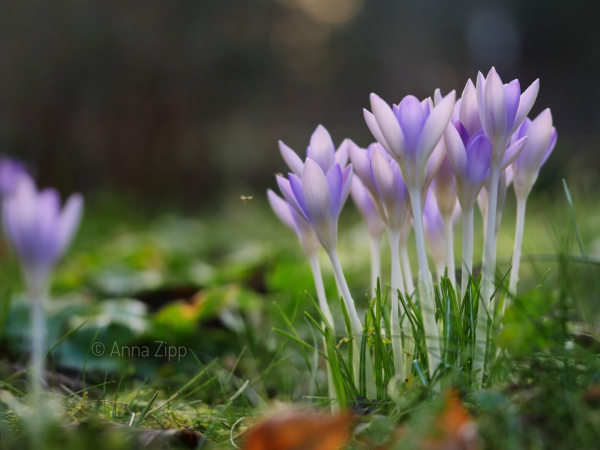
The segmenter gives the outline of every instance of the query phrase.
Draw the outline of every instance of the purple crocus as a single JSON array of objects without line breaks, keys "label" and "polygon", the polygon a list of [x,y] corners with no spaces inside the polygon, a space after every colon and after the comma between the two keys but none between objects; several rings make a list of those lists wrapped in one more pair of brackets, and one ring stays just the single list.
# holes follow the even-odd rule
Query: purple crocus
[{"label": "purple crocus", "polygon": [[352,180],[352,166],[348,166],[343,171],[337,162],[325,173],[319,164],[311,158],[307,158],[303,168],[302,177],[290,173],[288,183],[285,182],[283,177],[277,176],[278,183],[283,195],[290,204],[312,226],[325,250],[329,252],[335,248],[337,243],[337,232],[339,215],[346,201],[350,191]]},{"label": "purple crocus", "polygon": [[378,197],[381,203],[388,232],[392,262],[391,282],[392,294],[390,326],[392,331],[391,339],[394,358],[395,374],[404,378],[404,356],[402,348],[401,325],[399,318],[399,300],[396,293],[404,293],[405,289],[400,262],[399,250],[400,244],[400,235],[407,216],[408,198],[408,193],[400,172],[398,165],[380,146],[376,146],[371,155],[371,170],[374,183],[377,189]]},{"label": "purple crocus", "polygon": [[418,284],[419,298],[423,315],[427,349],[430,370],[434,370],[437,365],[438,355],[433,352],[439,348],[439,330],[435,318],[436,305],[431,293],[429,272],[423,227],[423,191],[427,178],[427,170],[432,153],[439,146],[441,138],[452,116],[455,104],[455,92],[453,91],[434,105],[429,98],[422,102],[413,96],[407,96],[393,109],[377,95],[371,94],[370,100],[372,112],[364,110],[365,120],[373,135],[379,143],[397,162],[409,192],[412,209],[419,269]]},{"label": "purple crocus", "polygon": [[535,80],[527,90],[521,94],[520,82],[516,79],[505,85],[493,66],[486,78],[479,72],[477,82],[477,99],[482,127],[486,135],[493,144],[492,164],[500,164],[507,149],[506,145],[513,134],[525,119],[535,102],[539,89],[539,80]]},{"label": "purple crocus", "polygon": [[15,159],[7,157],[0,157],[0,197],[4,197],[13,193],[19,181],[28,173],[23,163]]},{"label": "purple crocus", "polygon": [[538,176],[540,168],[546,161],[552,152],[556,144],[557,138],[557,134],[556,130],[552,125],[552,117],[550,109],[544,109],[533,121],[527,117],[517,131],[513,136],[512,141],[518,140],[525,136],[528,137],[527,143],[519,155],[512,164],[514,178],[513,179],[514,187],[517,198],[524,198],[528,196]]},{"label": "purple crocus", "polygon": [[515,80],[505,85],[493,67],[486,78],[479,72],[476,86],[478,107],[483,130],[492,143],[492,152],[490,168],[490,189],[488,195],[488,209],[483,257],[481,300],[478,315],[476,346],[473,369],[476,376],[476,385],[481,385],[485,362],[487,329],[488,319],[491,315],[489,306],[494,292],[494,277],[496,265],[496,235],[495,231],[499,181],[502,166],[506,167],[517,156],[522,147],[511,150],[508,145],[510,139],[529,113],[535,101],[539,88],[539,83],[537,79],[522,95],[519,81]]},{"label": "purple crocus", "polygon": [[[324,173],[327,173],[332,166],[337,163],[342,169],[345,168],[348,162],[348,149],[350,142],[348,139],[344,140],[337,150],[329,133],[323,125],[319,125],[313,133],[306,151],[306,157],[311,159],[319,165]],[[279,147],[283,158],[292,172],[301,178],[303,171],[304,163],[297,153],[280,140]]]},{"label": "purple crocus", "polygon": [[69,246],[78,228],[83,210],[83,197],[79,194],[73,194],[61,210],[59,194],[53,189],[38,191],[34,182],[29,176],[23,174],[13,192],[3,199],[3,219],[4,229],[7,239],[17,254],[20,261],[28,295],[31,301],[31,346],[32,352],[31,389],[34,408],[37,416],[34,420],[40,420],[41,396],[43,379],[45,327],[45,303],[46,291],[52,269]]},{"label": "purple crocus", "polygon": [[4,199],[3,208],[4,229],[8,240],[19,257],[29,289],[38,295],[42,295],[48,278],[52,269],[58,260],[64,253],[75,235],[83,212],[83,197],[79,194],[72,194],[61,210],[59,194],[53,189],[46,189],[38,191],[32,179],[24,175],[19,181],[13,194]]},{"label": "purple crocus", "polygon": [[509,291],[512,296],[516,295],[520,264],[525,219],[526,205],[529,194],[538,176],[541,167],[552,153],[557,141],[557,133],[552,124],[552,116],[550,110],[546,109],[536,117],[533,121],[527,118],[515,133],[512,139],[518,139],[522,136],[528,135],[528,140],[526,146],[512,164],[513,183],[517,201],[517,211],[516,226]]}]

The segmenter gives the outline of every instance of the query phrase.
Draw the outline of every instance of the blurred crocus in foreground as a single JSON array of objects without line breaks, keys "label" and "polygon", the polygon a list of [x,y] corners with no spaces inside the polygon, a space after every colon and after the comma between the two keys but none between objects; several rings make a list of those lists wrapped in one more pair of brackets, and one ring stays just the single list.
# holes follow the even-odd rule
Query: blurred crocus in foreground
[{"label": "blurred crocus in foreground", "polygon": [[7,157],[0,157],[0,197],[4,197],[14,192],[15,189],[20,180],[27,175],[27,171],[23,163],[17,160]]},{"label": "blurred crocus in foreground", "polygon": [[550,110],[546,109],[536,117],[533,121],[527,118],[519,128],[512,139],[516,140],[527,134],[529,140],[522,151],[512,164],[513,184],[517,202],[517,213],[515,237],[509,291],[512,295],[516,294],[519,273],[526,207],[527,199],[538,176],[540,168],[546,161],[556,145],[557,134],[552,122],[552,116]]},{"label": "blurred crocus in foreground", "polygon": [[31,376],[34,404],[39,409],[39,400],[43,378],[45,326],[44,304],[50,277],[53,269],[70,244],[78,228],[83,213],[83,197],[79,194],[72,194],[62,209],[58,192],[52,188],[39,191],[32,179],[25,175],[18,183],[13,193],[3,200],[3,221],[6,237],[15,251],[20,262],[27,293],[31,303],[32,368]]},{"label": "blurred crocus in foreground", "polygon": [[422,102],[413,96],[407,96],[396,106],[392,108],[375,93],[370,96],[372,113],[364,109],[365,120],[370,130],[379,143],[397,162],[410,196],[419,270],[418,279],[419,300],[421,305],[426,338],[427,351],[430,371],[436,370],[438,358],[435,353],[440,347],[439,336],[440,332],[435,319],[435,302],[431,294],[430,280],[423,226],[423,190],[427,180],[432,178],[427,176],[430,159],[440,140],[451,118],[455,103],[455,92],[453,91],[434,105],[430,98]]}]

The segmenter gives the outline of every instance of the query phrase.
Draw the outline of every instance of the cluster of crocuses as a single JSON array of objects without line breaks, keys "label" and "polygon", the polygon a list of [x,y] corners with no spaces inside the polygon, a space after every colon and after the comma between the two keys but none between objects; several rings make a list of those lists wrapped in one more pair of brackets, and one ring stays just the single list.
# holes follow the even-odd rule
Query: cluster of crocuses
[{"label": "cluster of crocuses", "polygon": [[[318,260],[319,244],[329,256],[339,291],[350,317],[355,343],[362,336],[363,328],[337,255],[338,217],[350,192],[367,225],[371,247],[372,288],[380,277],[380,242],[383,231],[387,233],[391,254],[391,344],[396,374],[403,380],[411,366],[415,343],[397,294],[408,296],[416,295],[423,320],[429,370],[432,374],[440,360],[440,325],[436,320],[436,308],[427,253],[427,247],[439,279],[445,274],[462,297],[468,292],[473,266],[473,238],[474,206],[478,203],[484,217],[484,242],[481,285],[479,303],[474,369],[475,383],[481,385],[485,360],[488,321],[491,317],[495,289],[496,239],[507,188],[512,182],[517,198],[517,223],[510,286],[511,295],[516,294],[526,201],[540,169],[555,146],[556,136],[550,111],[546,109],[532,120],[527,117],[537,97],[539,84],[537,80],[522,93],[518,79],[505,85],[493,67],[486,78],[479,73],[475,84],[469,79],[458,101],[454,91],[443,97],[438,89],[432,98],[421,100],[409,95],[392,107],[375,93],[370,96],[371,111],[364,110],[365,121],[376,142],[362,148],[347,138],[337,149],[325,127],[319,126],[312,136],[304,160],[280,141],[281,154],[292,172],[286,177],[278,174],[277,180],[283,199],[269,189],[268,196],[272,207],[283,222],[295,231],[312,266],[320,307],[333,328],[334,321],[324,294]],[[407,247],[412,230],[416,244],[418,268],[415,288]],[[453,245],[454,224],[461,216],[463,229],[462,252],[456,257]],[[456,282],[455,258],[461,261],[460,287]]]},{"label": "cluster of crocuses", "polygon": [[83,197],[73,193],[61,209],[60,197],[57,191],[50,188],[40,191],[22,163],[8,158],[1,158],[0,163],[0,193],[2,201],[2,215],[4,234],[19,259],[24,283],[31,306],[30,332],[31,342],[31,369],[30,373],[32,402],[37,414],[40,409],[40,397],[44,380],[45,330],[45,305],[49,281],[56,263],[69,246],[79,226],[83,211]]}]

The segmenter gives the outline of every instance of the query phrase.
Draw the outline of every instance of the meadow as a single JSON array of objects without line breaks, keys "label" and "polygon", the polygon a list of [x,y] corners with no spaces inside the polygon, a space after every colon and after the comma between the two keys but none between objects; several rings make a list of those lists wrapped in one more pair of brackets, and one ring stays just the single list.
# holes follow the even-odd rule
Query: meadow
[{"label": "meadow", "polygon": [[[90,200],[77,240],[54,277],[48,311],[46,403],[51,417],[43,434],[44,448],[162,448],[166,446],[198,448],[241,448],[251,426],[275,415],[298,414],[311,410],[329,414],[332,402],[327,393],[327,373],[320,334],[312,319],[319,317],[310,269],[293,234],[279,223],[260,194],[244,202],[233,193],[217,215],[210,212],[189,215],[149,212],[107,196]],[[349,448],[595,448],[600,436],[600,364],[598,360],[598,230],[600,207],[573,189],[574,216],[564,191],[557,188],[551,197],[536,193],[526,222],[520,294],[508,310],[496,340],[497,350],[482,389],[475,389],[461,368],[450,364],[435,387],[415,368],[406,380],[391,379],[373,400],[349,393],[346,402],[352,416],[339,439]],[[3,243],[0,275],[2,282],[0,442],[3,448],[15,448],[32,441],[26,378],[28,359],[28,309],[14,256]],[[341,217],[339,251],[358,310],[363,315],[369,303],[369,254],[363,221],[352,206]],[[514,222],[514,201],[509,193],[498,244],[498,277],[501,281],[510,267]],[[327,298],[338,297],[333,275],[321,254]],[[330,301],[338,330],[345,330],[341,303]],[[332,337],[344,357],[350,346],[345,332]],[[386,297],[389,268],[384,257],[381,302]],[[475,241],[482,240],[482,221],[476,214]],[[370,352],[388,341],[369,342]],[[481,256],[475,252],[475,276]],[[465,434],[465,423],[475,432]]]}]

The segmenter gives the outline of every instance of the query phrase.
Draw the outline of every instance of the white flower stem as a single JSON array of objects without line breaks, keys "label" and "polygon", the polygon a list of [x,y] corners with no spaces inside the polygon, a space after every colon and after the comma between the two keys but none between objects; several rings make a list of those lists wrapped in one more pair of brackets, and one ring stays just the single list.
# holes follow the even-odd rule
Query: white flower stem
[{"label": "white flower stem", "polygon": [[494,281],[496,261],[496,234],[495,230],[496,224],[497,205],[499,174],[499,164],[492,163],[490,171],[490,183],[488,192],[485,235],[482,272],[483,273],[481,295],[478,312],[478,317],[476,329],[476,341],[474,363],[474,371],[475,383],[477,387],[481,387],[485,362],[487,339],[487,329],[488,319],[491,315],[491,300],[494,290]]},{"label": "white flower stem", "polygon": [[457,286],[456,285],[456,280],[454,256],[453,233],[453,221],[452,216],[443,218],[444,223],[444,227],[446,256],[446,265],[448,273],[448,276],[453,287]]},{"label": "white flower stem", "polygon": [[398,290],[403,296],[405,291],[400,264],[399,251],[399,245],[400,237],[399,232],[390,230],[389,233],[389,241],[391,252],[391,266],[392,270],[391,277],[391,317],[390,322],[391,332],[392,348],[394,359],[395,374],[400,376],[402,380],[405,378],[404,371],[404,363],[402,347],[401,325],[399,319],[399,307]]},{"label": "white flower stem", "polygon": [[517,197],[517,206],[516,225],[514,246],[512,260],[512,265],[509,289],[509,293],[514,297],[517,292],[517,286],[519,278],[519,274],[521,255],[526,209],[527,197],[521,198]]},{"label": "white flower stem", "polygon": [[[353,370],[355,381],[357,384],[360,377],[360,358],[363,327],[356,310],[354,302],[344,275],[342,269],[336,249],[327,252],[328,253],[334,272],[337,285],[349,315],[353,337],[352,341],[353,349]],[[366,360],[367,361],[366,376],[367,392],[370,398],[375,398],[376,394],[376,389],[375,385],[373,368],[371,359],[368,354]]]},{"label": "white flower stem", "polygon": [[462,249],[462,261],[461,284],[461,298],[465,297],[470,277],[472,276],[473,262],[474,219],[473,208],[472,205],[468,210],[463,210],[462,215],[463,236]]},{"label": "white flower stem", "polygon": [[412,295],[415,289],[410,262],[407,245],[407,242],[400,241],[400,252],[403,272],[404,274],[404,279],[406,284],[406,288],[409,295]]},{"label": "white flower stem", "polygon": [[43,386],[45,383],[45,340],[46,326],[45,309],[47,284],[47,280],[45,276],[41,274],[29,273],[25,270],[26,276],[27,293],[31,306],[30,327],[31,349],[30,392],[30,400],[33,413],[31,424],[31,430],[34,441],[42,443],[43,437],[44,408],[43,401]]},{"label": "white flower stem", "polygon": [[338,256],[337,251],[334,249],[328,253],[339,289],[349,315],[353,334],[357,336],[362,336],[363,328],[362,324],[356,310],[354,302],[349,290]]},{"label": "white flower stem", "polygon": [[[335,328],[332,314],[327,301],[322,275],[317,253],[309,256],[309,259],[315,285],[319,306],[323,314],[327,321],[333,335],[336,336]],[[336,413],[339,412],[339,405],[337,402],[337,396],[334,385],[330,365],[327,363],[327,372],[329,397],[334,400],[332,404],[332,413]],[[324,347],[328,357],[332,357],[327,350],[328,348],[325,336],[323,337]]]},{"label": "white flower stem", "polygon": [[333,335],[336,335],[334,322],[332,313],[328,304],[325,292],[321,270],[317,254],[309,256],[310,264],[317,294],[318,303],[321,310],[328,323]]},{"label": "white flower stem", "polygon": [[412,208],[416,246],[417,250],[418,268],[418,290],[427,350],[428,364],[430,376],[435,370],[439,361],[439,356],[440,342],[439,337],[440,333],[435,318],[435,300],[432,296],[430,281],[430,275],[425,244],[423,224],[422,199],[421,189],[412,189],[409,191]]},{"label": "white flower stem", "polygon": [[381,236],[377,234],[377,236],[370,234],[370,240],[369,238],[370,248],[370,256],[371,278],[371,298],[376,292],[378,279],[381,283],[381,255],[380,244]]}]

